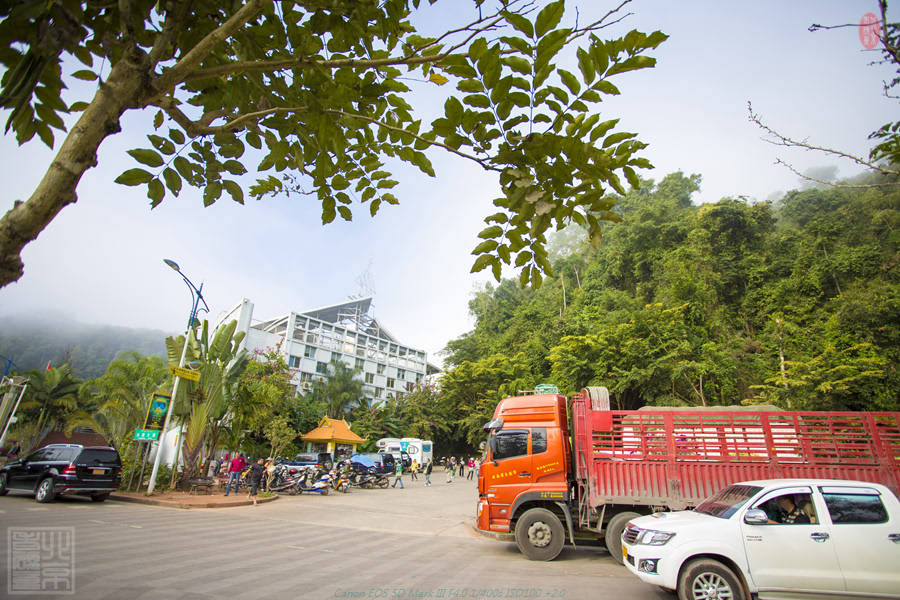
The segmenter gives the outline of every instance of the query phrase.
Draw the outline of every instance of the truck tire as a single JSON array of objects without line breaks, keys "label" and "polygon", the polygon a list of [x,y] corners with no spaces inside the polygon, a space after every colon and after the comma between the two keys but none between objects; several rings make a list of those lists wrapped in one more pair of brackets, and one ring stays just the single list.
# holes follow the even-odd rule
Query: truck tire
[{"label": "truck tire", "polygon": [[565,541],[565,534],[563,526],[556,514],[549,510],[542,508],[533,508],[528,510],[518,519],[515,529],[515,537],[518,548],[529,560],[549,561],[555,559],[561,551]]},{"label": "truck tire", "polygon": [[721,598],[727,598],[731,600],[746,600],[745,590],[740,578],[727,566],[715,560],[707,559],[697,559],[686,563],[678,577],[677,590],[679,600],[703,600]]},{"label": "truck tire", "polygon": [[632,519],[640,516],[637,512],[626,511],[613,516],[607,524],[604,539],[607,549],[614,560],[620,564],[623,564],[621,537],[627,522]]}]

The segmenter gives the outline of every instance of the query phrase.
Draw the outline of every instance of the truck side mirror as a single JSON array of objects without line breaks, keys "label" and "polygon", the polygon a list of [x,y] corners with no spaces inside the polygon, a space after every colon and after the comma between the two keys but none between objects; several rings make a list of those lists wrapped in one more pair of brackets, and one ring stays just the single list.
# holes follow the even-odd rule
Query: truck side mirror
[{"label": "truck side mirror", "polygon": [[760,524],[767,524],[769,521],[768,515],[763,510],[759,509],[750,509],[745,513],[744,518],[744,523],[753,525]]}]

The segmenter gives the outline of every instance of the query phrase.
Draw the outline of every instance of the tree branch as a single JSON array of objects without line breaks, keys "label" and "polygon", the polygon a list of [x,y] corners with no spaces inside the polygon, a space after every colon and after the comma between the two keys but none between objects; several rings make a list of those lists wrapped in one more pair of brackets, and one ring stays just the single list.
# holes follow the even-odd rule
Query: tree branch
[{"label": "tree branch", "polygon": [[182,25],[193,4],[192,0],[167,0],[165,10],[166,16],[161,34],[157,38],[150,52],[151,65],[155,65],[162,60],[171,58],[174,54],[175,44]]},{"label": "tree branch", "polygon": [[248,0],[246,4],[239,9],[224,23],[206,36],[198,43],[173,66],[165,71],[151,82],[152,89],[156,92],[151,100],[172,91],[177,84],[184,81],[187,76],[212,52],[215,47],[230,37],[234,32],[242,27],[259,13],[264,5],[272,2],[274,0]]},{"label": "tree branch", "polygon": [[[891,169],[841,151],[813,145],[805,141],[798,141],[783,135],[774,130],[762,122],[760,116],[752,111],[752,104],[748,101],[749,120],[754,123],[774,139],[764,139],[771,144],[820,152],[826,154],[840,157],[856,163],[861,166],[888,176],[900,176],[900,170]],[[789,166],[779,159],[779,163]],[[803,177],[815,181],[811,178],[801,175]]]}]

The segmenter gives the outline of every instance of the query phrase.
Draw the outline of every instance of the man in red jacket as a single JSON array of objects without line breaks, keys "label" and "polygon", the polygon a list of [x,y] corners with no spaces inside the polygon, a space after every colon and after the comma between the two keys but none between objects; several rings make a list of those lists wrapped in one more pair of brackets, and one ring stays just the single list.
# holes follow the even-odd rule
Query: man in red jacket
[{"label": "man in red jacket", "polygon": [[237,494],[239,487],[240,475],[246,467],[246,461],[242,453],[240,453],[231,461],[228,476],[228,480],[225,493],[225,497],[229,495],[231,487],[233,481],[235,486],[235,491]]}]

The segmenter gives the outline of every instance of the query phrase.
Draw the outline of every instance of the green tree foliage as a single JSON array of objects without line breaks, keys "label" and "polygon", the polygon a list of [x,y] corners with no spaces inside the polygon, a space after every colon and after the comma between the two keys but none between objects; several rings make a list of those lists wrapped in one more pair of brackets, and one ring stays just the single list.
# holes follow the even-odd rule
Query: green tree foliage
[{"label": "green tree foliage", "polygon": [[[53,148],[56,132],[67,132],[66,115],[78,116],[42,182],[26,202],[17,203],[0,221],[0,287],[20,278],[24,268],[19,254],[66,205],[76,202],[79,178],[97,163],[97,150],[106,137],[121,130],[121,117],[130,111],[156,111],[147,146],[128,151],[138,164],[117,177],[119,184],[145,187],[152,207],[189,186],[201,189],[205,206],[227,195],[237,202],[274,194],[314,194],[322,205],[322,223],[352,219],[354,208],[374,215],[382,204],[397,204],[389,163],[404,162],[434,176],[427,149],[467,158],[496,175],[502,191],[474,250],[473,272],[490,267],[499,281],[502,263],[521,269],[521,281],[538,285],[553,272],[545,245],[545,233],[574,219],[596,236],[603,220],[615,219],[613,190],[624,194],[623,180],[637,186],[636,170],[650,167],[635,133],[617,129],[618,120],[597,110],[604,97],[620,94],[616,84],[623,73],[654,66],[656,60],[646,54],[667,39],[665,33],[630,31],[620,37],[601,39],[621,19],[620,6],[585,24],[565,1],[476,0],[457,12],[459,21],[434,37],[419,36],[413,24],[421,0],[282,0],[94,3],[32,0],[0,7],[0,61],[4,68],[0,105],[10,109],[6,126],[22,145],[35,137]],[[416,113],[417,98],[405,81],[416,76],[439,86],[452,80],[457,91],[447,94],[444,113],[427,126]],[[99,82],[93,91],[70,102],[61,92],[73,78]],[[577,68],[562,68],[564,50],[576,58]],[[247,188],[241,178],[255,169],[256,182]]]},{"label": "green tree foliage", "polygon": [[333,418],[341,419],[355,407],[359,404],[360,400],[364,397],[363,384],[357,377],[359,370],[351,368],[341,361],[332,361],[328,366],[328,377],[313,382],[312,397],[324,404],[326,414]]},{"label": "green tree foliage", "polygon": [[624,221],[606,227],[598,244],[573,245],[569,234],[553,265],[555,274],[538,290],[521,289],[508,280],[475,293],[470,305],[476,328],[446,346],[448,370],[440,385],[447,405],[460,408],[452,415],[459,437],[473,443],[480,438],[479,428],[500,398],[545,381],[556,383],[565,394],[593,384],[609,387],[614,407],[631,410],[647,404],[688,406],[769,403],[797,410],[900,410],[900,332],[895,324],[900,322],[900,191],[890,187],[855,189],[833,188],[791,192],[775,204],[726,198],[711,205],[693,206],[691,196],[699,187],[699,177],[674,173],[659,182],[646,181],[620,198],[615,209]]},{"label": "green tree foliage", "polygon": [[67,420],[67,431],[71,432],[75,427],[86,427],[104,436],[112,446],[122,449],[129,445],[135,429],[143,426],[152,395],[160,390],[169,377],[165,360],[157,356],[145,357],[136,352],[126,352],[110,363],[104,375],[85,383],[78,393],[87,405],[74,412]]},{"label": "green tree foliage", "polygon": [[68,365],[29,371],[26,375],[27,385],[16,415],[17,421],[15,428],[12,432],[12,438],[18,440],[24,452],[29,452],[51,431],[63,426],[78,409],[79,403],[78,391],[83,381],[73,376]]},{"label": "green tree foliage", "polygon": [[189,337],[166,338],[169,366],[177,366],[184,350],[184,343],[188,344],[184,364],[193,366],[199,373],[199,382],[182,379],[177,397],[173,398],[173,416],[183,428],[182,455],[184,466],[182,481],[187,481],[200,472],[200,461],[205,443],[207,448],[206,457],[211,455],[211,450],[216,448],[220,429],[222,428],[241,376],[249,361],[249,355],[240,346],[245,333],[236,331],[237,322],[233,320],[217,329],[211,341],[208,332],[208,321],[203,321],[199,330],[191,329]]}]

